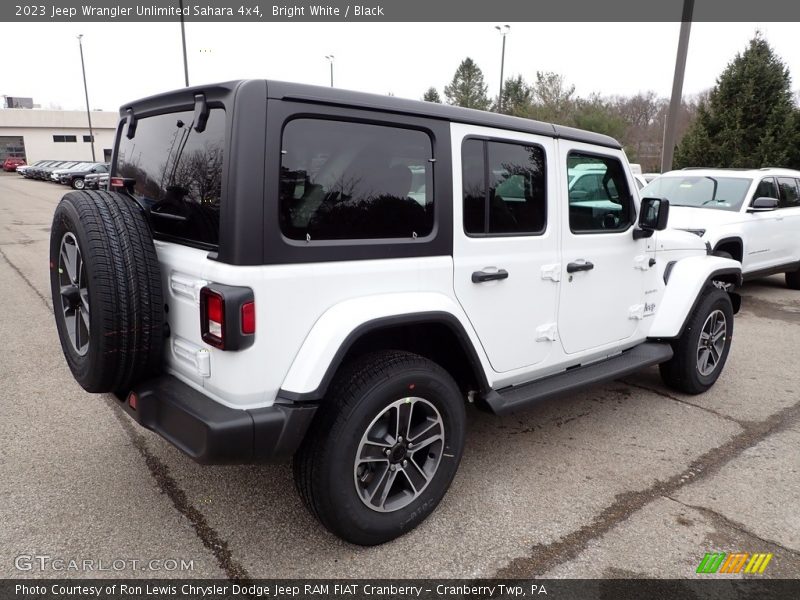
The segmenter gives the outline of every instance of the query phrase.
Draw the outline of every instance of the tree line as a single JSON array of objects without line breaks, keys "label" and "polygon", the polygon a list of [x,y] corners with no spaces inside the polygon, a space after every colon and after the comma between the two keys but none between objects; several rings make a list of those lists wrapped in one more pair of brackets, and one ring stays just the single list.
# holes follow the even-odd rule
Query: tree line
[{"label": "tree line", "polygon": [[[674,168],[693,166],[758,168],[766,166],[779,166],[800,169],[800,109],[792,92],[790,71],[758,31],[744,51],[737,54],[718,77],[714,86],[704,93],[683,99],[678,116],[677,129],[679,142],[675,153]],[[443,87],[444,101],[449,104],[571,126],[609,135],[622,142],[630,161],[640,163],[645,172],[660,171],[663,137],[669,100],[649,91],[630,96],[605,96],[595,93],[585,97],[578,96],[574,86],[558,73],[537,71],[531,82],[518,75],[505,79],[500,97],[490,98],[482,70],[469,56],[457,68],[450,83]],[[429,87],[422,100],[441,103],[442,99],[436,87]]]}]

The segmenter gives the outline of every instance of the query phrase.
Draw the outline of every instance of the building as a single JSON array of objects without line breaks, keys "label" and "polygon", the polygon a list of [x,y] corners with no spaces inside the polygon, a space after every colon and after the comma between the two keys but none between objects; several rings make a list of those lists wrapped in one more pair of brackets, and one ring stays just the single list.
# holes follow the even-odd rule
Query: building
[{"label": "building", "polygon": [[[37,109],[0,109],[0,162],[9,156],[25,158],[29,164],[42,159],[84,160],[88,161],[93,160],[86,111],[41,110]],[[91,115],[95,141],[94,146],[96,161],[110,161],[115,132],[119,117],[117,112],[93,111]]]},{"label": "building", "polygon": [[5,108],[24,108],[26,109],[39,108],[41,107],[33,102],[33,98],[27,97],[14,97],[5,95]]}]

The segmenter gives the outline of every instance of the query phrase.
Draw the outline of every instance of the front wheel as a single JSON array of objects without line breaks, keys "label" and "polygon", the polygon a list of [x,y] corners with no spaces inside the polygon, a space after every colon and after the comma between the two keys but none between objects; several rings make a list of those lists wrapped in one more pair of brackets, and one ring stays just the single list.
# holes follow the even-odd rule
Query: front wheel
[{"label": "front wheel", "polygon": [[733,312],[731,300],[727,292],[711,287],[705,294],[693,311],[680,338],[673,343],[674,358],[659,365],[662,380],[670,387],[688,394],[699,394],[713,386],[723,370],[730,348],[733,331]]},{"label": "front wheel", "polygon": [[788,288],[795,290],[800,290],[800,269],[785,273],[785,281]]},{"label": "front wheel", "polygon": [[386,351],[361,357],[343,370],[333,383],[294,461],[295,483],[307,506],[329,530],[344,540],[361,545],[375,545],[389,541],[413,529],[432,513],[447,491],[459,464],[464,444],[465,413],[462,395],[452,377],[436,363],[408,352]]},{"label": "front wheel", "polygon": [[72,184],[73,189],[79,190],[83,190],[85,187],[85,183],[83,178],[77,178],[73,179]]}]

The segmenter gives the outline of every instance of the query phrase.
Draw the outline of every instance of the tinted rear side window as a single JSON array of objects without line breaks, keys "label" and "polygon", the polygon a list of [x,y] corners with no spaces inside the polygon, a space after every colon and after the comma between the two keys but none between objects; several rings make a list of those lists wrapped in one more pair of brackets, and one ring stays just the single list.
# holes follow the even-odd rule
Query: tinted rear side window
[{"label": "tinted rear side window", "polygon": [[797,180],[792,178],[779,178],[778,183],[781,195],[780,202],[780,207],[795,207],[800,205],[800,194],[798,193]]},{"label": "tinted rear side window", "polygon": [[422,131],[378,125],[318,119],[295,119],[286,124],[283,132],[280,177],[280,222],[282,233],[292,240],[308,240],[405,238],[424,237],[433,231],[434,215],[432,146],[430,137]]},{"label": "tinted rear side window", "polygon": [[546,224],[545,152],[540,146],[517,143],[467,139],[462,143],[462,179],[464,210],[464,231],[470,235],[539,234],[544,232]]},{"label": "tinted rear side window", "polygon": [[199,134],[193,128],[193,111],[166,114],[139,119],[135,136],[131,141],[122,135],[117,153],[116,176],[135,179],[134,194],[141,203],[150,209],[151,225],[155,233],[168,239],[206,246],[218,245],[222,180],[223,152],[225,141],[225,114],[222,108],[211,109],[205,130]]},{"label": "tinted rear side window", "polygon": [[754,198],[765,197],[770,198],[779,199],[779,192],[774,178],[769,177],[762,180],[759,184],[754,195]]}]

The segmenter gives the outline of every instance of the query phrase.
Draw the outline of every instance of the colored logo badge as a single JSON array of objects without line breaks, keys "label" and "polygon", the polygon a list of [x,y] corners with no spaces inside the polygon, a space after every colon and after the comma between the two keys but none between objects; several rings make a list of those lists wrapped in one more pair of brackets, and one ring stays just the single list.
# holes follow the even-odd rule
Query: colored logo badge
[{"label": "colored logo badge", "polygon": [[773,557],[773,553],[731,553],[718,552],[714,553],[706,553],[695,571],[699,574],[711,574],[715,573],[736,574],[743,572],[749,574],[760,574],[764,572],[767,566]]}]

